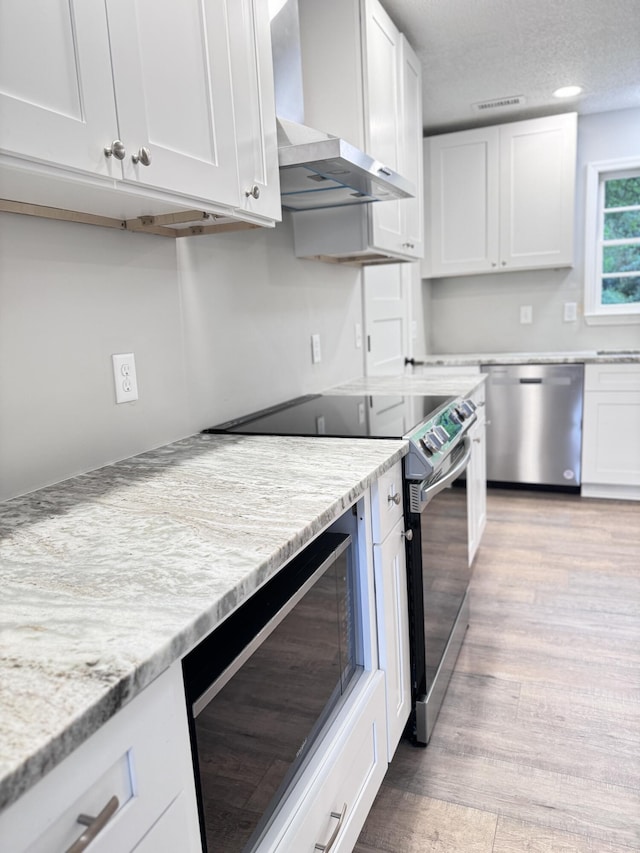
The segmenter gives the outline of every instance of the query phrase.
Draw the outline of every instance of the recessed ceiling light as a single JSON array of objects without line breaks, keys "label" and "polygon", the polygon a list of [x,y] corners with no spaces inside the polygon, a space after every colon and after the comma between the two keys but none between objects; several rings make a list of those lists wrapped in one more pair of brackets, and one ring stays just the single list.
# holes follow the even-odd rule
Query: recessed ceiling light
[{"label": "recessed ceiling light", "polygon": [[578,95],[582,92],[582,87],[575,85],[571,85],[573,86],[568,86],[559,88],[553,92],[553,96],[559,98],[569,98],[574,97]]}]

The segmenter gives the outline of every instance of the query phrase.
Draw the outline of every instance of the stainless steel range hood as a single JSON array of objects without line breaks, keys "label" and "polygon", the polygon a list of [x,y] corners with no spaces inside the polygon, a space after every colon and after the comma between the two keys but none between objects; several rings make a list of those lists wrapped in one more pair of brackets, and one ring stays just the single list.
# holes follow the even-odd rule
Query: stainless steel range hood
[{"label": "stainless steel range hood", "polygon": [[278,118],[278,139],[282,204],[283,209],[300,211],[412,197],[415,191],[411,183],[383,164],[338,137],[320,133],[303,125]]},{"label": "stainless steel range hood", "polygon": [[305,126],[304,115],[300,37],[297,0],[287,0],[271,19],[271,27],[278,136],[282,208],[294,211],[314,210],[413,197],[417,191],[412,183],[384,164],[342,139]]}]

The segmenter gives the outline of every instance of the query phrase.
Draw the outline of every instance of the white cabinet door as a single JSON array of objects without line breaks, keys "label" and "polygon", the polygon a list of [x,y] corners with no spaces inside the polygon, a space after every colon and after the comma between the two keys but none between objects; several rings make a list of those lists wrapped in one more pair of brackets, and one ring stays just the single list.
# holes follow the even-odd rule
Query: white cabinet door
[{"label": "white cabinet door", "polygon": [[585,369],[582,462],[582,494],[589,497],[640,498],[640,366],[632,364],[606,365],[586,364]]},{"label": "white cabinet door", "polygon": [[[236,206],[239,198],[230,66],[226,0],[184,0],[178,7],[170,0],[107,0],[113,71],[121,139],[128,150],[123,165],[124,178],[129,181],[195,198]],[[143,148],[148,149],[151,160],[148,166],[131,158]]]},{"label": "white cabinet door", "polygon": [[400,36],[400,72],[402,115],[401,121],[402,143],[399,170],[402,175],[413,182],[417,192],[416,198],[400,200],[402,245],[408,255],[417,259],[422,258],[424,253],[424,214],[423,191],[422,100],[422,87],[421,64],[404,35]]},{"label": "white cabinet door", "polygon": [[392,759],[405,727],[411,710],[411,695],[409,649],[408,603],[404,530],[404,519],[401,518],[382,543],[374,546],[374,564],[376,576],[376,594],[378,618],[379,660],[381,668],[385,671],[388,761]]},{"label": "white cabinet door", "polygon": [[558,116],[500,125],[500,267],[508,269],[523,269],[569,265],[573,264],[573,232],[576,155],[576,114],[564,114]]},{"label": "white cabinet door", "polygon": [[426,244],[425,275],[429,277],[449,276],[491,271],[497,269],[499,250],[498,193],[499,169],[499,145],[497,128],[482,128],[429,138],[424,143],[426,183],[425,198],[428,206]]},{"label": "white cabinet door", "polygon": [[[402,158],[401,109],[400,90],[400,34],[387,14],[376,0],[364,0],[365,118],[366,152],[390,168],[399,171]],[[372,246],[379,250],[399,251],[404,241],[402,231],[403,223],[400,201],[388,201],[370,206]]]},{"label": "white cabinet door", "polygon": [[121,167],[117,160],[105,157],[103,149],[118,137],[118,129],[111,74],[108,30],[104,4],[96,0],[26,3],[19,0],[2,0],[0,31],[0,151],[31,160],[95,174],[121,176]]},{"label": "white cabinet door", "polygon": [[246,219],[277,221],[281,220],[281,208],[272,56],[268,4],[262,0],[233,0],[229,7],[229,19],[237,151],[238,161],[240,206]]},{"label": "white cabinet door", "polygon": [[366,376],[400,374],[404,371],[404,359],[409,350],[409,339],[408,322],[410,279],[407,274],[409,265],[396,264],[366,267],[363,274],[363,290],[365,333],[365,372]]}]

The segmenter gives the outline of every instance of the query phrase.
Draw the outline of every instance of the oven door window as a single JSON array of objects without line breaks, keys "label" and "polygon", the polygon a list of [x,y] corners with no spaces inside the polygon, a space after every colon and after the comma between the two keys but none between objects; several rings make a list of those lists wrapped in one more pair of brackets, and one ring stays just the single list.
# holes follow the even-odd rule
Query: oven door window
[{"label": "oven door window", "polygon": [[350,547],[337,556],[251,655],[198,714],[193,721],[201,795],[201,818],[208,851],[251,851],[256,846],[281,802],[308,759],[321,731],[362,669],[356,657],[356,649],[361,647],[355,633],[354,595],[355,583]]}]

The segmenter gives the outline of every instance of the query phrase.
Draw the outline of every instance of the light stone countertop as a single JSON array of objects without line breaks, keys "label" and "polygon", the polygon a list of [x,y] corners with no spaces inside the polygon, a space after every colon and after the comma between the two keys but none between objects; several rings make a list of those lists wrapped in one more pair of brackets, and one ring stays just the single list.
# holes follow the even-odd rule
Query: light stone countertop
[{"label": "light stone countertop", "polygon": [[[430,367],[445,366],[477,366],[483,364],[526,364],[599,363],[640,363],[640,349],[609,349],[598,351],[537,352],[470,353],[464,354],[431,354],[414,356],[417,362],[424,362],[424,366]],[[415,366],[414,370],[419,371],[419,366]]]},{"label": "light stone countertop", "polygon": [[486,374],[475,373],[449,375],[445,373],[441,375],[421,373],[417,367],[414,373],[398,375],[365,377],[354,380],[329,389],[323,393],[334,395],[361,395],[359,394],[414,396],[420,395],[467,396],[487,380]]},{"label": "light stone countertop", "polygon": [[0,504],[0,626],[0,811],[79,745],[174,661],[180,658],[291,557],[349,507],[378,476],[402,458],[408,448],[404,441],[199,435]]}]

